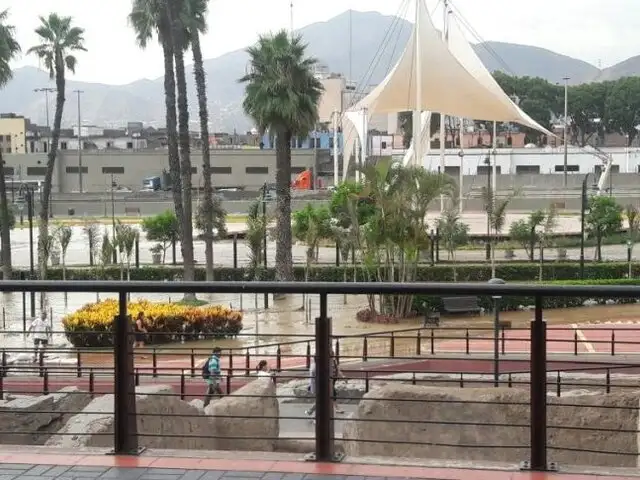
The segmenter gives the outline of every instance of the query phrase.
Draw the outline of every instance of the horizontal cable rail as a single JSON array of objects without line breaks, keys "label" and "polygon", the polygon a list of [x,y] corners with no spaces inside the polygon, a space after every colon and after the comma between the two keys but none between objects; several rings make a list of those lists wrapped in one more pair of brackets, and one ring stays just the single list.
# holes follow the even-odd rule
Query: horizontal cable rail
[{"label": "horizontal cable rail", "polygon": [[[136,454],[144,447],[161,448],[169,443],[189,449],[281,450],[294,447],[313,453],[316,461],[334,461],[344,453],[365,456],[387,455],[392,451],[410,455],[456,459],[461,455],[492,461],[522,459],[533,470],[547,470],[550,460],[575,456],[596,462],[636,462],[639,402],[633,397],[640,375],[640,343],[634,336],[640,326],[567,326],[552,325],[543,315],[543,297],[640,298],[640,286],[431,283],[226,282],[0,281],[0,291],[47,292],[118,292],[118,313],[106,322],[106,330],[52,331],[52,345],[29,347],[22,331],[0,330],[6,341],[0,352],[0,435],[6,442],[67,447],[81,440],[85,446],[112,446],[117,454]],[[303,293],[317,296],[317,310],[305,333],[265,334],[239,332],[230,336],[195,330],[147,332],[154,345],[134,346],[140,340],[128,311],[128,293]],[[376,295],[531,296],[535,307],[511,327],[489,317],[487,326],[472,323],[425,325],[420,314],[416,326],[352,333],[334,333],[327,296],[337,294]],[[219,369],[212,384],[203,377],[202,367],[219,345]],[[110,426],[105,430],[86,428],[96,417]],[[98,336],[107,342],[103,347],[69,346],[75,338],[79,345],[93,345]],[[268,375],[259,378],[257,368],[262,360],[267,362]],[[595,443],[593,434],[605,439]]]}]

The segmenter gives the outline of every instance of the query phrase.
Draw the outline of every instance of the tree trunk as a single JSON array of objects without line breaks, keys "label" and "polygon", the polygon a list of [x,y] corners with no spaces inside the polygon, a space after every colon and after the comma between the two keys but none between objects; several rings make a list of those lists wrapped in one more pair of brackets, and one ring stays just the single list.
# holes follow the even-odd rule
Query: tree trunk
[{"label": "tree trunk", "polygon": [[38,238],[38,260],[40,279],[45,280],[47,275],[48,249],[50,198],[52,187],[52,180],[59,143],[61,124],[65,100],[65,88],[66,88],[64,59],[60,56],[55,59],[56,93],[56,104],[53,127],[44,180],[40,199],[41,205]]},{"label": "tree trunk", "polygon": [[[181,242],[181,249],[183,260],[183,281],[193,281],[195,277],[194,264],[192,210],[192,180],[190,153],[189,117],[186,78],[184,62],[184,51],[182,47],[184,43],[182,36],[182,25],[178,20],[178,12],[174,11],[172,18],[174,48],[175,68],[178,97],[178,119],[179,145],[181,161],[180,163],[182,200],[183,206],[183,216],[177,220],[183,224]],[[187,293],[184,298],[195,298],[195,293]],[[172,2],[173,7],[177,9],[177,2]]]},{"label": "tree trunk", "polygon": [[211,167],[208,122],[208,111],[206,89],[206,80],[198,31],[194,30],[191,38],[191,42],[194,64],[194,70],[199,110],[199,114],[202,143],[202,172],[204,179],[204,209],[207,215],[205,215],[204,230],[206,269],[206,281],[214,281],[214,274],[213,267],[214,263],[213,254],[213,228],[211,214],[213,207],[212,197],[213,195],[213,188],[210,168]]},{"label": "tree trunk", "polygon": [[[162,43],[164,62],[164,79],[166,122],[168,147],[168,152],[169,174],[171,179],[174,208],[178,222],[179,235],[182,237],[182,229],[183,207],[181,190],[180,163],[178,148],[177,119],[176,108],[176,90],[174,70],[174,65],[173,42],[170,28],[165,28],[163,32],[163,43]],[[166,10],[168,15],[170,15],[170,9],[167,1]],[[163,257],[163,265],[166,252],[166,248]]]},{"label": "tree trunk", "polygon": [[291,209],[291,132],[284,129],[277,131],[276,142],[276,226],[277,230],[275,264],[275,275],[277,281],[293,281],[292,248]]},{"label": "tree trunk", "polygon": [[2,278],[5,280],[10,280],[12,275],[11,242],[10,231],[11,231],[10,224],[11,217],[7,197],[4,168],[4,161],[0,150],[0,219],[1,223],[0,228],[0,241],[2,269]]}]

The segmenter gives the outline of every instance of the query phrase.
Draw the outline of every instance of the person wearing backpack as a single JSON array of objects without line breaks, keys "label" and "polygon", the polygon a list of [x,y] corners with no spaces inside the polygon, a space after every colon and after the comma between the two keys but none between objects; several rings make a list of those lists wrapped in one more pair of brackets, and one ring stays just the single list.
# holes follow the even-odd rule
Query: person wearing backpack
[{"label": "person wearing backpack", "polygon": [[207,384],[207,388],[204,400],[204,407],[208,406],[213,396],[222,397],[223,393],[221,387],[221,376],[220,360],[221,350],[219,347],[215,347],[212,352],[212,354],[203,365],[202,371],[202,375]]}]

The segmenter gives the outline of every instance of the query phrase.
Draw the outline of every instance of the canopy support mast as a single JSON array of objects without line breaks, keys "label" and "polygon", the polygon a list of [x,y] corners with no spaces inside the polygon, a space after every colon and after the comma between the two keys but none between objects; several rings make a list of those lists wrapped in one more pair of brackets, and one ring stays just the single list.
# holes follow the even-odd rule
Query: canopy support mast
[{"label": "canopy support mast", "polygon": [[[440,127],[439,136],[440,160],[439,173],[444,174],[445,172],[445,156],[446,134],[446,115],[440,112]],[[448,21],[449,9],[448,0],[443,0],[444,20],[442,33],[444,42],[448,45]],[[440,211],[443,212],[445,207],[444,195],[440,195]]]},{"label": "canopy support mast", "polygon": [[413,165],[418,166],[422,166],[421,131],[422,123],[421,119],[422,91],[420,40],[420,2],[424,0],[416,0],[415,7],[415,23],[414,27],[415,31],[414,45],[415,63],[415,76],[414,80],[416,87],[415,107],[413,113],[413,132],[412,136],[414,149]]}]

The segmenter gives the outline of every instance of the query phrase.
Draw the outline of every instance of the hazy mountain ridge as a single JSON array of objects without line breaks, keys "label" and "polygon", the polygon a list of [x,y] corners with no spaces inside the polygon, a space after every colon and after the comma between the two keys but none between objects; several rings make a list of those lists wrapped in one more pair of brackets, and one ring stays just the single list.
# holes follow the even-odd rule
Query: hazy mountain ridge
[{"label": "hazy mountain ridge", "polygon": [[[310,47],[308,52],[331,70],[359,80],[360,85],[379,83],[398,59],[410,35],[411,24],[404,20],[374,12],[355,12],[351,13],[352,34],[349,38],[349,12],[344,13],[326,22],[315,23],[299,30]],[[77,103],[72,90],[82,89],[82,122],[108,126],[125,126],[127,121],[140,121],[157,126],[164,126],[163,77],[153,80],[144,79],[120,86],[92,83],[67,81],[67,100],[63,122],[66,126],[77,123]],[[553,82],[561,82],[563,77],[571,77],[571,83],[612,80],[625,76],[640,74],[640,56],[632,58],[601,71],[592,64],[537,47],[497,42],[487,42],[473,47],[490,71],[501,70],[509,74],[521,76],[538,76]],[[237,81],[245,72],[248,57],[244,50],[238,50],[205,61],[211,122],[215,131],[246,131],[252,124],[244,115],[241,108],[243,88]],[[34,89],[52,85],[47,73],[33,67],[24,67],[14,71],[14,78],[0,93],[1,111],[21,114],[42,125],[46,123],[44,94],[34,92]],[[192,70],[189,65],[187,72],[193,128],[198,129],[197,106]],[[52,94],[50,100],[50,118],[52,122],[55,102]],[[353,46],[349,55],[349,43]]]}]

